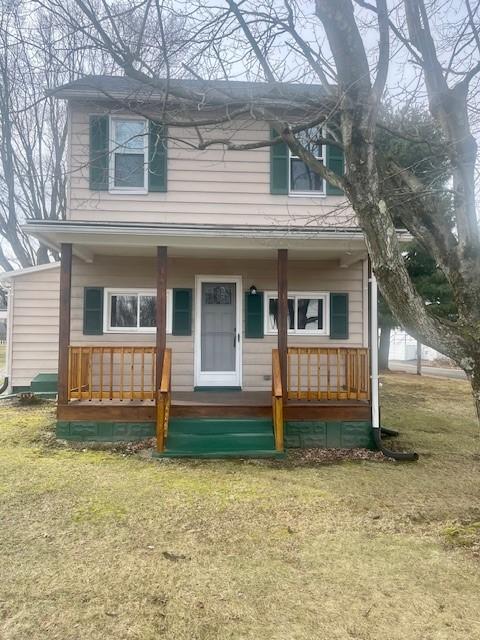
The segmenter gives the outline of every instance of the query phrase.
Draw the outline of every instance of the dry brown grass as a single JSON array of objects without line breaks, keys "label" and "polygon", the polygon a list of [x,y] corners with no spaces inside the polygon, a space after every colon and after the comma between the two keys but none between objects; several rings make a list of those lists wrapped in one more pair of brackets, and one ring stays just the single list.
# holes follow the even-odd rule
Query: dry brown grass
[{"label": "dry brown grass", "polygon": [[387,377],[384,388],[384,423],[402,430],[400,445],[416,448],[422,456],[416,465],[365,461],[299,467],[262,461],[149,461],[139,457],[101,451],[61,449],[50,445],[51,408],[1,408],[0,453],[0,637],[4,640],[108,640],[112,639],[223,640],[311,640],[315,639],[460,640],[480,638],[480,566],[477,549],[480,515],[479,484],[479,439],[466,383],[394,375]]}]

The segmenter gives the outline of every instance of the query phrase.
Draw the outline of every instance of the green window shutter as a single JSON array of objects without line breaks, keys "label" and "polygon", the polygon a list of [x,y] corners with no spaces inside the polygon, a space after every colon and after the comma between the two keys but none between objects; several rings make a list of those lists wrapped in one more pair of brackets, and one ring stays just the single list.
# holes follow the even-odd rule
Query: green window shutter
[{"label": "green window shutter", "polygon": [[[344,176],[344,154],[342,149],[333,145],[326,145],[326,159],[327,167],[336,174],[340,176]],[[343,195],[343,190],[330,185],[327,180],[326,187],[326,191],[327,195]]]},{"label": "green window shutter", "polygon": [[108,116],[91,115],[90,120],[89,161],[89,185],[91,190],[104,191],[108,190],[109,164],[109,120]]},{"label": "green window shutter", "polygon": [[264,338],[264,295],[261,291],[253,295],[249,292],[245,292],[245,338]]},{"label": "green window shutter", "polygon": [[330,339],[348,339],[349,335],[349,297],[347,293],[330,293]]},{"label": "green window shutter", "polygon": [[192,313],[192,290],[190,289],[175,288],[173,291],[173,300],[172,335],[191,335]]},{"label": "green window shutter", "polygon": [[84,335],[103,335],[103,311],[104,289],[101,287],[84,287],[84,302],[83,325],[83,331]]},{"label": "green window shutter", "polygon": [[[288,194],[289,176],[289,150],[287,144],[282,142],[270,146],[270,192],[275,195],[282,194]],[[278,137],[276,132],[272,127],[271,132],[271,139]]]},{"label": "green window shutter", "polygon": [[148,190],[151,192],[167,192],[167,156],[168,152],[167,137],[167,127],[161,124],[151,121],[149,121],[148,179]]}]

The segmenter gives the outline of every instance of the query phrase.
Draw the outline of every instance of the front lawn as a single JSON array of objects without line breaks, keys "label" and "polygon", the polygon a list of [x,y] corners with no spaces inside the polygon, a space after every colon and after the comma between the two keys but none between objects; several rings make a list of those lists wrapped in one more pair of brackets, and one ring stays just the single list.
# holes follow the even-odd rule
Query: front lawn
[{"label": "front lawn", "polygon": [[0,405],[0,637],[4,640],[159,640],[349,640],[466,640],[480,637],[480,442],[466,383],[392,375],[385,380],[383,422],[402,431],[399,445],[415,448],[421,455],[419,463],[402,464],[372,460],[310,466],[268,461],[152,461],[142,457],[104,451],[58,447],[52,442],[53,413],[50,407],[24,408]]}]

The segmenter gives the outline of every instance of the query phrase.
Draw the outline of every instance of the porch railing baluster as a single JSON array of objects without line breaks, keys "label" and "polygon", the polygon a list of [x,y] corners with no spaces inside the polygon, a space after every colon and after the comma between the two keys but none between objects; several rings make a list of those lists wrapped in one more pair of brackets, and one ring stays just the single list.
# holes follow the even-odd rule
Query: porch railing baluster
[{"label": "porch railing baluster", "polygon": [[[295,400],[369,400],[370,389],[367,348],[323,347],[289,347],[287,365],[288,369],[288,398]],[[292,376],[291,371],[294,365],[297,374]],[[314,385],[316,380],[316,390]]]},{"label": "porch railing baluster", "polygon": [[155,382],[155,360],[156,348],[149,346],[112,346],[101,345],[97,346],[69,346],[68,395],[68,400],[77,400],[100,401],[107,400],[154,401],[156,397]]}]

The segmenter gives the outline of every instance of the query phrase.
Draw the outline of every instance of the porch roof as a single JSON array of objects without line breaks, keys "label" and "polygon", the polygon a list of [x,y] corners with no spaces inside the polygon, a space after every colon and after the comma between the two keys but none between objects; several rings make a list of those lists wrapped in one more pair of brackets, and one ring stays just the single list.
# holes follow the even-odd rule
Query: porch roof
[{"label": "porch roof", "polygon": [[357,260],[367,255],[363,234],[359,229],[320,228],[313,226],[270,226],[155,223],[157,224],[72,221],[30,221],[23,226],[24,231],[57,251],[62,243],[72,243],[74,255],[90,262],[97,255],[154,256],[157,245],[167,245],[171,256],[227,256],[265,258],[274,258],[278,248],[288,249],[290,258],[295,260],[328,259],[352,260],[353,255]]}]

